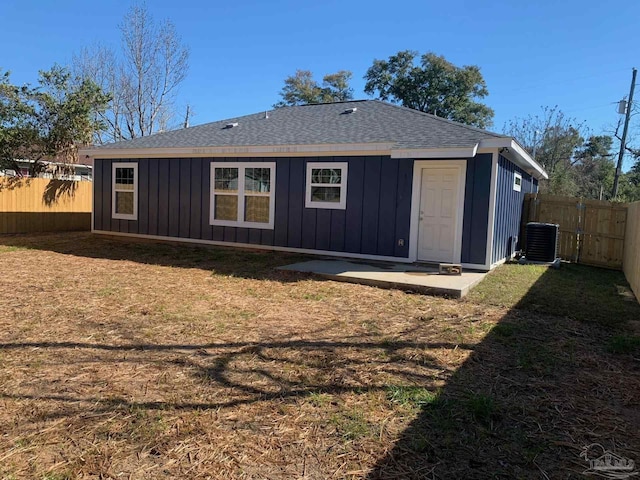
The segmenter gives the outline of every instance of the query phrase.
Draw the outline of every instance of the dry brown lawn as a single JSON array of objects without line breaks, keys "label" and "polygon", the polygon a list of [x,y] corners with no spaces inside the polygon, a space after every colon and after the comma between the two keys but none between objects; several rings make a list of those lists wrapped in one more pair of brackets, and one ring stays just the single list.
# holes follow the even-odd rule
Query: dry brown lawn
[{"label": "dry brown lawn", "polygon": [[0,479],[110,479],[463,478],[579,478],[586,465],[579,455],[583,446],[596,442],[640,462],[640,374],[636,347],[614,348],[632,327],[633,315],[610,324],[497,305],[480,298],[458,301],[322,280],[306,275],[277,271],[273,267],[300,260],[294,255],[119,241],[83,233],[0,237]]}]

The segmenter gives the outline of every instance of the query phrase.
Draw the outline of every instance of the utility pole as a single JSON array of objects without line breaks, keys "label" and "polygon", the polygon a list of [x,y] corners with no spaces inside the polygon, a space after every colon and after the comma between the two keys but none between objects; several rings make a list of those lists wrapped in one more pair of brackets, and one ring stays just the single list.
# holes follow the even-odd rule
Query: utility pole
[{"label": "utility pole", "polygon": [[628,102],[627,105],[624,125],[617,165],[615,173],[612,195],[612,199],[616,198],[618,194],[618,190],[619,178],[621,174],[623,161],[626,145],[626,140],[632,105],[636,79],[637,70],[633,67],[632,72],[632,78]]},{"label": "utility pole", "polygon": [[189,128],[189,122],[191,114],[192,113],[189,105],[188,103],[186,107],[186,111],[185,118],[183,124],[183,128]]}]

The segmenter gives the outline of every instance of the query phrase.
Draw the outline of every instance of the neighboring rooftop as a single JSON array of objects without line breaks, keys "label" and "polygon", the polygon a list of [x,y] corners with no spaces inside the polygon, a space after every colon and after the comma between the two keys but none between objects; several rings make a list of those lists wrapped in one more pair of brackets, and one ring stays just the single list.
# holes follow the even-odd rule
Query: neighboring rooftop
[{"label": "neighboring rooftop", "polygon": [[510,138],[501,135],[444,119],[430,114],[376,100],[361,100],[347,102],[287,107],[219,121],[101,146],[94,149],[133,149],[254,146],[344,144],[391,143],[393,149],[414,149],[472,147],[487,138]]}]

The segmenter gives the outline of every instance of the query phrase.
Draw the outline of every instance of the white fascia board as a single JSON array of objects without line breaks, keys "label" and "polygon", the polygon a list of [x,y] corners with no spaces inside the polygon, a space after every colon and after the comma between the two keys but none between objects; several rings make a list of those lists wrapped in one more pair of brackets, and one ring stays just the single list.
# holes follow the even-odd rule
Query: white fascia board
[{"label": "white fascia board", "polygon": [[547,173],[542,166],[538,163],[512,138],[497,138],[493,139],[486,139],[482,140],[479,146],[480,149],[509,148],[510,154],[504,155],[528,173],[539,179],[547,179],[549,178]]},{"label": "white fascia board", "polygon": [[444,159],[451,158],[455,159],[466,158],[471,158],[475,156],[478,148],[478,144],[470,147],[441,148],[423,149],[395,149],[391,151],[391,158],[395,158],[399,159],[403,158],[422,159]]},{"label": "white fascia board", "polygon": [[267,157],[290,156],[342,156],[365,155],[387,155],[391,154],[392,143],[355,143],[351,144],[286,145],[204,147],[154,148],[95,148],[81,149],[79,153],[80,157],[91,157],[99,159],[122,158],[178,158],[201,157],[249,157],[262,156]]}]

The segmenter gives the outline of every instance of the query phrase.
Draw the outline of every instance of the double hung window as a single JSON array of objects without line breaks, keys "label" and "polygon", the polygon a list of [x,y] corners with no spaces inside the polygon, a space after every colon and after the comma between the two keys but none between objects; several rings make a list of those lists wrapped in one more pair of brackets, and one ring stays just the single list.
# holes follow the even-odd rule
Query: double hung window
[{"label": "double hung window", "polygon": [[274,223],[275,162],[253,163],[244,163],[212,162],[211,167],[211,204],[210,225],[237,226],[253,228],[273,229]]},{"label": "double hung window", "polygon": [[115,162],[112,168],[112,218],[117,219],[137,220],[138,200],[138,167],[137,163],[129,163]]}]

